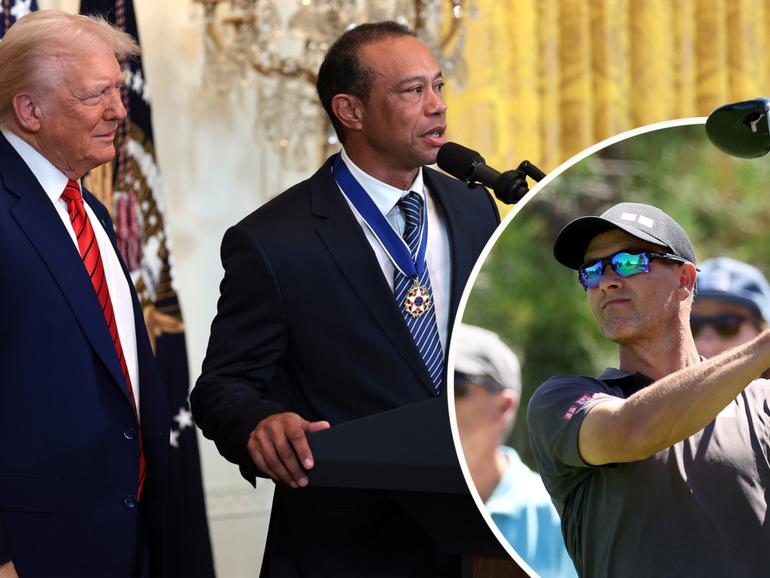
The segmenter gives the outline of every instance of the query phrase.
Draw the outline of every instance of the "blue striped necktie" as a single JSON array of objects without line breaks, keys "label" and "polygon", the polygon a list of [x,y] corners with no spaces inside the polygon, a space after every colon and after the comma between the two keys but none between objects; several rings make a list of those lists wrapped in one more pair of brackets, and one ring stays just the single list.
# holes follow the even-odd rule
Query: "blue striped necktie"
[{"label": "blue striped necktie", "polygon": [[[427,265],[417,281],[420,290],[415,291],[415,279],[408,277],[396,269],[394,276],[394,292],[397,304],[416,344],[431,378],[437,396],[441,390],[444,361],[443,352],[439,338],[430,280]],[[406,223],[404,239],[414,260],[417,253],[421,235],[421,220],[423,216],[423,199],[418,193],[411,191],[397,203],[404,216]]]}]

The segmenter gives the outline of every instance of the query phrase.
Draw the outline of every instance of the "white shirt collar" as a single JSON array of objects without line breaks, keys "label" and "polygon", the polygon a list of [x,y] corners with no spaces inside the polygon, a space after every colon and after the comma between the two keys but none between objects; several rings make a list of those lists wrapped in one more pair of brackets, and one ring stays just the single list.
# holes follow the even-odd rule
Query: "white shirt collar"
[{"label": "white shirt collar", "polygon": [[387,215],[396,205],[400,199],[410,191],[417,192],[424,200],[423,181],[423,174],[422,167],[419,168],[416,176],[411,186],[406,190],[402,190],[392,186],[379,180],[360,169],[350,158],[343,147],[341,153],[341,157],[353,176],[364,189],[374,203],[383,215]]},{"label": "white shirt collar", "polygon": [[[57,203],[69,179],[56,167],[38,151],[20,137],[5,127],[0,130],[10,144],[22,158],[53,203]],[[80,178],[78,182],[80,185]]]}]

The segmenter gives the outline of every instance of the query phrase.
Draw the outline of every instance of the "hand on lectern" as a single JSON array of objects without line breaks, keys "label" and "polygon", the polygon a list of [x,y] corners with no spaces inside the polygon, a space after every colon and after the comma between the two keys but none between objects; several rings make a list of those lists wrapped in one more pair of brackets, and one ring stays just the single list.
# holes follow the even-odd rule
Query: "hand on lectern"
[{"label": "hand on lectern", "polygon": [[326,421],[309,422],[294,412],[282,412],[263,419],[251,433],[247,445],[249,454],[259,470],[277,482],[280,481],[294,488],[307,486],[308,480],[305,470],[311,469],[314,465],[311,451],[305,433],[318,431],[329,428],[330,424]]},{"label": "hand on lectern", "polygon": [[0,564],[0,578],[18,578],[18,575],[15,569],[15,567],[12,561],[6,563]]}]

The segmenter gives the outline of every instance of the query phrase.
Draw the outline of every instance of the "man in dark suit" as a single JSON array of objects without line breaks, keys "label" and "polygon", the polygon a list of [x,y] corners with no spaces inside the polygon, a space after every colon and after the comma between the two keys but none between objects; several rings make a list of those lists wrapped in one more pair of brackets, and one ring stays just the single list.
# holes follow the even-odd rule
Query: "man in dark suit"
[{"label": "man in dark suit", "polygon": [[132,38],[99,20],[53,11],[40,11],[24,17],[10,29],[0,45],[0,267],[0,303],[3,329],[0,344],[0,576],[123,576],[163,574],[160,537],[167,470],[169,410],[153,359],[141,311],[128,271],[116,251],[114,234],[108,212],[79,182],[84,173],[114,158],[114,135],[125,114],[120,95],[121,69],[117,59],[139,52]]},{"label": "man in dark suit", "polygon": [[344,147],[307,180],[292,187],[227,231],[221,248],[225,274],[203,371],[191,397],[198,425],[227,459],[239,465],[245,478],[255,484],[255,476],[269,476],[277,482],[262,573],[268,576],[419,576],[459,574],[458,560],[443,553],[386,495],[377,492],[308,487],[306,471],[314,466],[305,433],[445,394],[444,358],[459,298],[475,260],[500,220],[494,203],[485,190],[469,188],[424,166],[434,162],[446,128],[442,73],[430,53],[410,29],[392,22],[363,25],[345,33],[330,49],[319,71],[318,92]]}]

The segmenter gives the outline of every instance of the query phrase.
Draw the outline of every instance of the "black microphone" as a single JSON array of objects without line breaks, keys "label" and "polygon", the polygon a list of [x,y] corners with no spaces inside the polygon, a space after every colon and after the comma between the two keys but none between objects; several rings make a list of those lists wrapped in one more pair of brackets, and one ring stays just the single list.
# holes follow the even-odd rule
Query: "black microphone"
[{"label": "black microphone", "polygon": [[523,161],[515,170],[511,170],[501,173],[493,168],[486,165],[484,158],[477,152],[453,142],[447,142],[438,150],[437,163],[440,168],[449,174],[459,179],[470,183],[477,182],[492,189],[499,200],[507,204],[516,204],[528,191],[526,175],[538,182],[545,177],[545,173],[528,161]]}]

